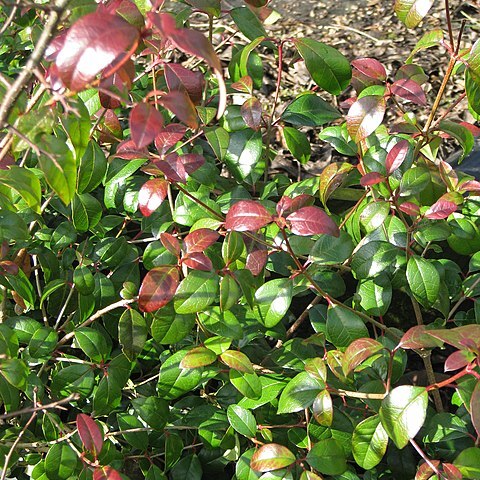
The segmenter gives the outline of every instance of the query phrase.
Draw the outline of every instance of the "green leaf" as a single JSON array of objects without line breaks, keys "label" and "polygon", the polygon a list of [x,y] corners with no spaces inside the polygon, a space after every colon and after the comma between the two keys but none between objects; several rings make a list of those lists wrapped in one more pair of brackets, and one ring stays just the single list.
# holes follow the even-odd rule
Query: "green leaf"
[{"label": "green leaf", "polygon": [[264,172],[265,164],[262,154],[263,148],[262,136],[260,131],[255,131],[248,128],[243,130],[237,131],[230,134],[229,144],[225,156],[225,160],[227,167],[238,182],[244,181],[251,185],[257,182]]},{"label": "green leaf", "polygon": [[372,279],[364,279],[359,282],[357,289],[355,302],[357,302],[368,315],[382,316],[388,311],[392,298],[392,285],[389,277],[385,274],[380,274]]},{"label": "green leaf", "polygon": [[141,430],[145,426],[136,416],[124,413],[118,413],[117,416],[117,420],[120,431],[124,430],[141,429],[139,431],[128,433],[123,433],[122,435],[125,440],[133,447],[142,451],[145,451],[148,447],[149,440],[148,439],[148,432]]},{"label": "green leaf", "polygon": [[316,443],[308,453],[306,459],[309,465],[325,475],[340,475],[347,469],[346,456],[343,447],[338,441],[333,438],[326,438]]},{"label": "green leaf", "polygon": [[339,95],[348,85],[351,78],[351,68],[348,59],[335,49],[321,42],[308,38],[301,38],[297,39],[293,39],[294,44],[305,61],[306,67],[316,84],[328,92],[334,95]]},{"label": "green leaf", "polygon": [[456,139],[460,145],[463,151],[462,155],[459,159],[459,164],[463,158],[471,152],[474,146],[475,142],[474,136],[470,130],[464,126],[458,123],[450,121],[444,120],[440,122],[438,129],[450,135]]},{"label": "green leaf", "polygon": [[55,348],[57,344],[58,340],[58,336],[56,331],[52,328],[43,326],[36,331],[33,335],[29,343],[28,350],[29,354],[34,358],[38,359],[43,358],[48,358]]},{"label": "green leaf", "polygon": [[17,242],[28,239],[30,237],[27,226],[25,222],[21,216],[13,212],[4,209],[0,209],[0,243],[5,241],[8,243],[13,242],[11,241]]},{"label": "green leaf", "polygon": [[110,376],[104,376],[100,381],[94,393],[93,400],[93,410],[95,415],[108,415],[116,408],[120,405],[122,397],[122,386],[117,382],[115,378]]},{"label": "green leaf", "polygon": [[216,361],[217,355],[211,350],[205,347],[200,346],[189,350],[180,363],[180,367],[186,369],[196,368],[209,365]]},{"label": "green leaf", "polygon": [[104,152],[96,142],[91,141],[88,145],[79,165],[77,179],[77,190],[79,194],[90,192],[98,186],[103,180],[107,167],[107,161]]},{"label": "green leaf", "polygon": [[169,414],[169,409],[168,402],[161,398],[153,396],[147,397],[140,397],[132,399],[132,404],[136,412],[140,417],[143,420],[150,426],[160,432],[165,426],[168,420]]},{"label": "green leaf", "polygon": [[183,480],[187,479],[192,480],[201,480],[203,477],[203,472],[201,463],[196,454],[192,454],[194,455],[189,455],[183,458],[171,469],[170,476],[172,480]]},{"label": "green leaf", "polygon": [[99,201],[94,197],[87,193],[78,195],[76,193],[72,201],[72,222],[75,228],[79,232],[85,232],[95,227],[102,217],[102,207]]},{"label": "green leaf", "polygon": [[341,124],[343,125],[325,127],[319,135],[320,139],[328,143],[339,153],[343,155],[351,156],[355,156],[357,153],[357,146],[353,140],[349,136],[346,123]]},{"label": "green leaf", "polygon": [[345,348],[349,346],[352,341],[360,338],[369,337],[369,332],[363,321],[358,315],[344,307],[339,305],[330,305],[327,312],[326,334],[327,340],[332,343],[338,348]]},{"label": "green leaf", "polygon": [[282,131],[287,147],[290,152],[301,164],[305,164],[309,161],[311,154],[311,148],[310,143],[305,133],[301,132],[295,128],[291,127],[284,127]]},{"label": "green leaf", "polygon": [[379,413],[382,424],[389,437],[393,440],[398,449],[402,449],[408,444],[410,439],[414,438],[424,423],[426,416],[428,401],[428,394],[425,388],[406,385],[395,388],[383,399]]},{"label": "green leaf", "polygon": [[18,352],[19,346],[19,342],[15,331],[6,324],[0,324],[0,355],[2,358],[11,357],[16,357]]},{"label": "green leaf", "polygon": [[312,408],[313,413],[314,417],[318,424],[324,426],[329,427],[332,425],[334,412],[333,408],[333,404],[331,396],[328,390],[322,390],[316,397],[313,403]]},{"label": "green leaf", "polygon": [[174,300],[174,307],[177,314],[191,314],[204,310],[215,301],[218,291],[218,286],[219,276],[211,273],[197,270],[189,271],[187,276],[180,284],[177,289]]},{"label": "green leaf", "polygon": [[52,445],[48,450],[45,459],[45,472],[49,480],[67,480],[74,472],[76,468],[78,460],[77,454],[73,450],[66,442],[63,442]]},{"label": "green leaf", "polygon": [[235,478],[238,480],[256,480],[261,477],[261,473],[253,470],[250,466],[251,459],[256,450],[252,448],[244,452],[240,457],[236,463],[235,468]]},{"label": "green leaf", "polygon": [[411,52],[405,63],[410,63],[414,55],[420,51],[437,46],[440,46],[442,41],[444,37],[444,33],[442,29],[435,29],[425,33],[417,43]]},{"label": "green leaf", "polygon": [[270,280],[263,285],[255,292],[256,313],[263,324],[268,328],[272,328],[280,322],[287,312],[291,303],[293,295],[293,285],[291,279],[287,278]]},{"label": "green leaf", "polygon": [[220,355],[220,359],[227,365],[232,368],[240,372],[249,373],[254,373],[253,365],[247,356],[243,353],[239,351],[233,350],[226,350]]},{"label": "green leaf", "polygon": [[161,344],[173,344],[177,343],[186,337],[192,330],[195,324],[195,315],[183,315],[177,314],[168,305],[156,312],[151,325],[151,334],[155,341]]},{"label": "green leaf", "polygon": [[426,16],[434,1],[435,0],[396,0],[394,8],[399,19],[404,23],[407,28],[415,28],[422,20]]},{"label": "green leaf", "polygon": [[148,334],[148,329],[144,318],[138,311],[131,309],[126,309],[120,317],[118,325],[118,338],[121,345],[123,353],[130,359],[134,359],[136,355],[141,353],[145,345]]},{"label": "green leaf", "polygon": [[390,213],[390,203],[385,201],[377,201],[368,204],[362,211],[360,215],[360,222],[366,232],[369,233],[377,229],[385,222]]},{"label": "green leaf", "polygon": [[462,451],[455,459],[453,463],[460,471],[465,479],[470,479],[474,480],[480,478],[480,448],[476,447],[470,447]]},{"label": "green leaf", "polygon": [[10,359],[0,359],[0,375],[9,383],[14,387],[20,390],[24,390],[27,386],[27,379],[29,372],[28,368],[24,361],[16,358]]},{"label": "green leaf", "polygon": [[76,288],[80,294],[85,295],[89,295],[94,292],[95,286],[95,280],[93,275],[90,270],[87,266],[77,266],[73,273],[73,282]]},{"label": "green leaf", "polygon": [[76,111],[75,115],[67,115],[60,117],[63,126],[74,148],[77,164],[83,156],[90,141],[90,130],[91,128],[90,115],[81,98],[77,98],[74,102],[73,100],[71,107]]},{"label": "green leaf", "polygon": [[230,139],[229,133],[222,127],[207,129],[205,135],[207,140],[215,154],[218,160],[223,161],[225,157],[227,152]]},{"label": "green leaf", "polygon": [[278,444],[270,443],[261,446],[253,455],[250,464],[250,466],[254,471],[267,472],[280,469],[290,465],[296,461],[296,457],[287,447]]},{"label": "green leaf", "polygon": [[468,69],[466,69],[465,74],[465,88],[467,95],[469,107],[478,115],[480,115],[480,73],[476,76]]},{"label": "green leaf", "polygon": [[290,103],[282,114],[281,117],[284,121],[293,125],[314,127],[323,125],[341,117],[341,113],[339,111],[316,94],[307,92],[299,96]]},{"label": "green leaf", "polygon": [[229,374],[229,379],[232,384],[241,394],[250,399],[254,399],[255,400],[260,398],[262,394],[262,384],[258,376],[254,373],[247,373],[239,371],[234,369],[230,369]]},{"label": "green leaf", "polygon": [[230,10],[230,14],[232,18],[236,25],[239,29],[248,39],[252,41],[260,37],[266,37],[267,34],[262,24],[256,15],[249,8],[245,7],[238,7]]},{"label": "green leaf", "polygon": [[73,393],[78,393],[83,398],[87,398],[92,392],[95,382],[94,373],[90,365],[72,365],[61,368],[58,372],[53,375],[51,387],[53,392],[64,397],[66,397]]},{"label": "green leaf", "polygon": [[310,252],[310,258],[316,263],[323,265],[330,265],[341,264],[349,258],[350,258],[354,248],[353,242],[351,238],[346,232],[342,230],[339,237],[335,237],[330,235],[320,235]]},{"label": "green leaf", "polygon": [[297,412],[309,407],[313,402],[315,398],[325,387],[324,383],[318,379],[314,378],[307,372],[301,372],[292,379],[289,382],[281,394],[278,404],[278,414]]},{"label": "green leaf", "polygon": [[409,259],[407,265],[406,274],[408,283],[413,295],[417,301],[427,308],[432,306],[437,300],[440,288],[440,276],[434,265],[428,260],[416,255],[412,255]]},{"label": "green leaf", "polygon": [[44,303],[46,299],[56,291],[66,286],[66,281],[62,279],[56,279],[51,281],[46,285],[45,285],[40,302],[40,306],[41,308]]},{"label": "green leaf", "polygon": [[30,170],[13,165],[7,170],[0,170],[0,183],[16,191],[22,197],[29,207],[38,213],[40,209],[41,197],[41,187],[40,182],[36,175]]},{"label": "green leaf", "polygon": [[43,172],[47,182],[52,189],[66,205],[70,204],[75,194],[76,180],[77,173],[75,160],[73,154],[64,141],[52,135],[42,134],[38,140],[42,147],[42,151],[38,159],[39,166]]},{"label": "green leaf", "polygon": [[379,241],[371,241],[361,246],[354,254],[351,263],[352,270],[358,279],[373,277],[384,271],[388,271],[394,263],[398,250],[395,246],[387,242]]},{"label": "green leaf", "polygon": [[403,175],[400,185],[400,196],[410,196],[415,195],[419,193],[424,190],[431,180],[430,174],[426,167],[420,166],[409,168]]},{"label": "green leaf", "polygon": [[212,333],[225,337],[237,340],[241,340],[244,335],[242,325],[233,313],[229,311],[222,312],[218,307],[212,307],[206,311],[199,313],[198,317],[205,328]]},{"label": "green leaf", "polygon": [[361,421],[355,428],[352,438],[352,453],[358,465],[366,470],[370,470],[380,463],[386,451],[388,443],[388,437],[387,433],[383,427],[378,414]]},{"label": "green leaf", "polygon": [[99,331],[89,327],[82,327],[75,330],[75,340],[77,344],[90,359],[95,362],[104,362],[110,353],[110,347],[108,347],[105,337]]},{"label": "green leaf", "polygon": [[255,437],[256,432],[257,428],[257,424],[254,416],[251,411],[242,407],[238,405],[229,405],[227,409],[227,414],[228,420],[230,424],[237,432],[246,437],[249,438]]}]

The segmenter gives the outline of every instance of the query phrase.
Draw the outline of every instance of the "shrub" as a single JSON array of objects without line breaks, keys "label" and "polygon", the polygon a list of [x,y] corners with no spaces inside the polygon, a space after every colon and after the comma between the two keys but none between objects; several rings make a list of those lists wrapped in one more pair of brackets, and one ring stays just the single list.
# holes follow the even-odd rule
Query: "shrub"
[{"label": "shrub", "polygon": [[[4,10],[5,47],[0,51],[0,125],[2,129],[0,163],[0,387],[2,480],[8,477],[56,480],[78,479],[169,478],[301,479],[480,478],[480,384],[479,379],[480,183],[438,158],[443,138],[456,139],[465,155],[471,151],[478,128],[451,117],[464,100],[477,120],[480,113],[480,43],[462,45],[463,25],[455,32],[445,1],[446,33],[439,29],[425,32],[403,66],[389,76],[380,61],[366,57],[349,62],[338,50],[311,38],[277,38],[269,36],[262,21],[268,13],[264,0],[246,0],[247,5],[223,11],[220,0],[175,1],[167,12],[162,2],[115,0],[100,4],[57,0],[51,3],[13,4]],[[346,160],[330,164],[320,175],[297,181],[268,172],[277,150],[277,132],[296,163],[305,164],[311,157],[310,137],[318,134]],[[424,49],[441,46],[449,56],[445,74],[426,117],[421,114],[428,101],[422,86],[428,77],[414,59]],[[279,97],[286,55],[303,62],[317,87],[283,103]],[[415,28],[427,14],[431,1],[396,0],[394,11],[407,28]],[[276,62],[277,85],[267,102],[260,94],[266,59]],[[465,75],[465,92],[445,102],[445,88],[451,77]],[[401,114],[401,122],[385,120],[387,111]],[[209,37],[193,26],[206,19]],[[340,96],[340,109],[330,100]]]}]

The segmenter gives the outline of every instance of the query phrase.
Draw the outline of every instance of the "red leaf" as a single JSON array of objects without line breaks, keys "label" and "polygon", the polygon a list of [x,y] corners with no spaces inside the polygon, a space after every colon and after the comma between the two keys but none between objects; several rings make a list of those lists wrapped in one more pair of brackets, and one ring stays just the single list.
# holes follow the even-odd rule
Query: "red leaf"
[{"label": "red leaf", "polygon": [[277,214],[280,216],[287,215],[297,210],[311,202],[313,203],[313,198],[309,195],[305,194],[301,194],[293,198],[282,196],[276,207]]},{"label": "red leaf", "polygon": [[477,433],[477,436],[480,436],[480,382],[477,381],[471,397],[470,404],[470,408],[472,423]]},{"label": "red leaf", "polygon": [[174,123],[166,126],[158,133],[155,139],[155,145],[160,155],[165,154],[168,150],[170,148],[182,139],[185,134],[186,129],[183,125]]},{"label": "red leaf", "polygon": [[408,153],[410,148],[410,143],[406,140],[401,140],[395,144],[391,150],[388,153],[386,157],[386,167],[387,175],[390,175],[392,173],[402,165]]},{"label": "red leaf", "polygon": [[180,121],[181,121],[191,128],[195,130],[198,126],[197,113],[195,107],[187,93],[184,91],[175,90],[161,96],[158,100],[158,102],[177,116]]},{"label": "red leaf", "polygon": [[230,209],[226,216],[225,226],[227,230],[244,231],[255,231],[265,226],[273,220],[272,216],[264,206],[252,200],[243,200],[234,204]]},{"label": "red leaf", "polygon": [[19,269],[18,265],[11,261],[5,260],[1,261],[0,262],[0,275],[9,274],[7,275],[12,275],[14,276],[18,274]]},{"label": "red leaf", "polygon": [[457,350],[448,356],[445,362],[444,367],[444,371],[446,372],[450,371],[454,371],[462,368],[469,364],[475,358],[471,352],[464,350]]},{"label": "red leaf", "polygon": [[146,217],[150,216],[163,202],[167,195],[168,189],[168,182],[160,178],[155,178],[147,181],[139,190],[138,201],[140,212]]},{"label": "red leaf", "polygon": [[246,263],[246,268],[251,272],[253,276],[259,275],[263,270],[266,264],[268,256],[268,251],[264,248],[253,249],[247,256]]},{"label": "red leaf", "polygon": [[211,261],[203,252],[193,252],[185,255],[182,259],[182,263],[188,267],[192,269],[204,271],[210,271],[214,268]]},{"label": "red leaf", "polygon": [[405,333],[399,343],[399,347],[406,349],[433,348],[442,345],[442,342],[431,336],[431,331],[427,330],[424,325],[412,327]]},{"label": "red leaf", "polygon": [[156,267],[147,273],[140,287],[139,294],[138,304],[141,311],[149,313],[158,310],[170,302],[174,296],[179,283],[179,275],[176,266],[167,266]]},{"label": "red leaf", "polygon": [[306,206],[289,215],[286,219],[293,234],[305,236],[319,234],[326,234],[338,237],[339,235],[339,230],[336,224],[321,208],[314,206]]},{"label": "red leaf", "polygon": [[436,220],[444,219],[457,210],[457,205],[453,202],[441,199],[440,199],[429,208],[425,214],[425,217],[429,219]]},{"label": "red leaf", "polygon": [[166,156],[165,160],[156,160],[152,163],[162,172],[169,181],[179,183],[186,183],[187,174],[183,165],[179,158],[179,155],[175,153],[171,153]]},{"label": "red leaf", "polygon": [[93,480],[122,480],[122,478],[118,472],[118,471],[109,466],[105,466],[101,467],[97,467],[94,471],[93,476]]},{"label": "red leaf", "polygon": [[203,59],[213,68],[219,71],[221,70],[221,63],[212,46],[208,39],[200,32],[184,28],[175,28],[175,19],[169,13],[154,13],[150,12],[147,14],[149,19],[161,33],[165,37],[177,48],[185,53],[191,54]]},{"label": "red leaf", "polygon": [[202,228],[192,231],[185,237],[184,242],[185,251],[188,253],[197,252],[203,252],[207,248],[217,241],[219,235],[216,231],[206,228]]},{"label": "red leaf", "polygon": [[133,140],[129,139],[122,142],[117,146],[117,150],[113,156],[127,160],[143,158],[147,159],[149,155],[148,154],[148,150],[145,148],[138,148]]},{"label": "red leaf", "polygon": [[348,112],[347,117],[347,128],[350,135],[357,144],[366,138],[378,128],[383,120],[386,108],[385,101],[383,96],[365,96],[353,103]]},{"label": "red leaf", "polygon": [[377,172],[370,172],[363,176],[360,180],[360,185],[364,187],[369,186],[376,185],[374,184],[382,183],[385,179],[385,177],[381,174]]},{"label": "red leaf", "polygon": [[253,86],[253,82],[251,77],[247,75],[239,79],[238,82],[231,83],[231,87],[236,90],[245,93],[252,93]]},{"label": "red leaf", "polygon": [[163,245],[169,252],[178,257],[180,256],[181,251],[179,242],[177,238],[170,234],[166,232],[160,234],[160,240]]},{"label": "red leaf", "polygon": [[463,126],[469,130],[472,134],[475,138],[476,137],[480,136],[480,127],[468,122],[460,122],[459,124]]},{"label": "red leaf", "polygon": [[251,97],[244,102],[241,107],[241,115],[247,126],[257,131],[260,127],[262,118],[262,108],[261,104],[259,100],[253,97]]},{"label": "red leaf", "polygon": [[111,134],[115,139],[121,139],[123,135],[123,131],[119,120],[117,116],[113,110],[107,109],[105,112],[103,120],[104,120],[104,126],[105,128],[101,130],[107,134]]},{"label": "red leaf", "polygon": [[420,213],[420,207],[417,205],[411,202],[403,202],[399,207],[400,210],[408,215],[413,216],[418,216]]},{"label": "red leaf", "polygon": [[344,353],[343,362],[343,368],[345,375],[347,375],[368,358],[384,348],[382,344],[374,339],[366,338],[362,338],[353,341],[347,348]]},{"label": "red leaf", "polygon": [[[117,97],[125,98],[124,102],[128,101],[128,92],[132,85],[133,80],[135,76],[135,68],[134,64],[130,59],[111,75],[105,78],[102,78],[100,84],[101,89],[99,92],[99,97],[101,105],[105,108],[110,109],[114,109],[119,107],[123,104]],[[111,90],[112,94],[109,93]]]},{"label": "red leaf", "polygon": [[45,60],[49,62],[54,61],[60,51],[63,47],[68,31],[68,30],[62,32],[54,37],[49,43],[45,51],[44,56]]},{"label": "red leaf", "polygon": [[103,438],[103,434],[97,424],[90,416],[81,413],[77,415],[76,419],[76,423],[79,435],[82,442],[85,448],[93,453],[96,458],[101,451],[103,446],[104,439]]},{"label": "red leaf", "polygon": [[144,147],[151,143],[163,127],[163,116],[155,107],[147,103],[137,103],[130,113],[129,121],[132,139],[138,148]]},{"label": "red leaf", "polygon": [[404,99],[416,104],[421,105],[426,105],[426,98],[425,94],[420,85],[412,80],[408,79],[401,79],[396,81],[392,84],[390,88],[392,93]]},{"label": "red leaf", "polygon": [[459,186],[459,189],[465,191],[473,191],[475,192],[480,191],[480,182],[473,180],[469,181],[467,181],[463,183]]},{"label": "red leaf", "polygon": [[377,80],[384,81],[386,78],[386,71],[384,67],[378,60],[371,58],[361,58],[351,62],[352,66],[365,76]]},{"label": "red leaf", "polygon": [[172,63],[166,63],[164,69],[165,79],[169,90],[185,90],[194,104],[198,104],[202,99],[205,81],[204,76],[201,72],[194,72],[178,64]]},{"label": "red leaf", "polygon": [[435,473],[435,472],[431,467],[430,465],[431,463],[434,467],[438,469],[440,465],[440,461],[438,460],[430,460],[430,464],[424,463],[421,464],[417,471],[415,478],[415,480],[427,480],[431,478]]},{"label": "red leaf", "polygon": [[205,164],[205,159],[202,155],[194,153],[190,153],[183,155],[179,156],[179,160],[183,167],[187,175],[189,175],[198,169]]},{"label": "red leaf", "polygon": [[461,471],[454,465],[450,463],[444,463],[442,464],[443,468],[443,471],[446,476],[446,480],[462,480],[463,477]]},{"label": "red leaf", "polygon": [[[71,26],[67,33],[63,45],[56,58],[56,63],[60,77],[65,85],[73,91],[78,91],[84,88],[103,70],[128,51],[128,53],[135,51],[139,38],[139,31],[117,15],[108,15],[96,13],[90,13],[81,18]],[[121,64],[117,64],[116,69],[120,68]]]}]

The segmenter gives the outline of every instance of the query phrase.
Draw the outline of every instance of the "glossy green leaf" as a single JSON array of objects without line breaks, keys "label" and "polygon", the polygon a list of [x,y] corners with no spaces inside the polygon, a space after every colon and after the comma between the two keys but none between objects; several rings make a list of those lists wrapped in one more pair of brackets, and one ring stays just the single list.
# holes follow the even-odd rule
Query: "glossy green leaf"
[{"label": "glossy green leaf", "polygon": [[444,132],[448,134],[457,140],[461,147],[463,152],[462,156],[459,158],[459,162],[467,155],[471,152],[474,146],[475,142],[474,136],[470,130],[464,126],[458,123],[446,120],[443,120],[439,125],[439,129]]},{"label": "glossy green leaf", "polygon": [[21,390],[25,390],[27,383],[27,379],[29,371],[27,366],[23,360],[15,358],[9,359],[0,359],[0,375],[10,384],[14,387]]},{"label": "glossy green leaf", "polygon": [[464,478],[469,479],[478,479],[480,475],[480,448],[476,447],[470,447],[462,451],[455,459],[453,463],[460,471]]},{"label": "glossy green leaf", "polygon": [[329,427],[332,425],[334,412],[333,408],[333,404],[331,396],[328,390],[322,390],[316,397],[314,401],[312,406],[312,410],[314,417],[318,424],[324,426]]},{"label": "glossy green leaf", "polygon": [[126,309],[120,317],[118,325],[118,337],[119,341],[122,346],[122,351],[128,358],[133,359],[137,355],[141,353],[145,345],[147,339],[148,331],[144,317],[138,312],[132,309]]},{"label": "glossy green leaf", "polygon": [[234,369],[230,369],[229,374],[229,379],[232,384],[241,394],[250,399],[256,400],[260,398],[262,394],[262,384],[258,376],[254,373],[247,373],[239,371]]},{"label": "glossy green leaf", "polygon": [[306,66],[310,74],[317,85],[334,95],[340,94],[349,84],[351,77],[351,69],[349,61],[337,50],[321,42],[308,38],[299,38],[294,40],[294,44],[305,61]]},{"label": "glossy green leaf", "polygon": [[192,270],[180,284],[177,289],[174,300],[174,305],[176,313],[181,314],[191,314],[204,310],[215,301],[218,291],[219,286],[218,282],[219,280],[218,276],[211,273],[197,270]]},{"label": "glossy green leaf", "polygon": [[21,168],[13,164],[8,170],[0,170],[0,183],[16,191],[25,201],[29,207],[38,212],[40,208],[41,198],[41,187],[39,179],[37,177],[32,171],[25,168]]},{"label": "glossy green leaf", "polygon": [[67,480],[75,471],[78,460],[77,454],[73,450],[66,442],[56,444],[52,445],[49,449],[45,458],[45,471],[49,480]]},{"label": "glossy green leaf", "polygon": [[196,368],[204,366],[209,365],[216,361],[217,355],[211,350],[205,347],[199,346],[189,350],[180,363],[180,367],[189,369],[192,368]]},{"label": "glossy green leaf", "polygon": [[340,305],[332,305],[328,307],[327,315],[326,332],[327,340],[334,344],[336,347],[340,349],[348,347],[353,340],[370,336],[363,320],[355,313]]},{"label": "glossy green leaf", "polygon": [[372,241],[363,245],[354,253],[351,264],[352,270],[358,279],[373,277],[382,272],[387,271],[393,264],[398,251],[396,247],[388,242],[380,241]]},{"label": "glossy green leaf", "polygon": [[343,155],[351,156],[355,156],[357,152],[357,146],[353,140],[350,137],[348,132],[346,122],[341,125],[327,127],[322,130],[319,135],[320,139],[328,143],[339,153]]},{"label": "glossy green leaf", "polygon": [[125,413],[118,413],[117,416],[117,420],[120,431],[125,430],[140,430],[135,432],[123,433],[122,436],[131,446],[138,449],[142,451],[146,450],[148,446],[148,432],[142,431],[143,427],[142,423],[136,416]]},{"label": "glossy green leaf", "polygon": [[89,268],[85,266],[77,266],[74,271],[73,276],[73,282],[76,288],[80,294],[84,295],[88,295],[94,292],[95,286],[95,282],[94,277]]},{"label": "glossy green leaf", "polygon": [[383,399],[379,413],[382,424],[389,437],[393,440],[398,449],[402,449],[408,444],[410,439],[414,438],[422,426],[425,421],[428,401],[428,394],[425,388],[406,385],[395,388]]},{"label": "glossy green leaf", "polygon": [[240,351],[232,350],[226,350],[220,355],[220,359],[227,365],[232,368],[240,372],[249,373],[254,373],[253,365],[249,359],[245,354]]},{"label": "glossy green leaf", "polygon": [[200,480],[203,478],[203,474],[202,465],[197,455],[193,454],[182,458],[172,469],[170,474],[172,480],[182,480],[187,479],[196,480]]},{"label": "glossy green leaf", "polygon": [[388,437],[387,433],[383,427],[378,414],[361,421],[355,428],[352,439],[353,455],[358,465],[366,470],[370,470],[380,463],[386,451],[388,443]]},{"label": "glossy green leaf", "polygon": [[109,355],[110,351],[105,338],[99,331],[89,327],[82,327],[75,330],[75,339],[77,344],[90,359],[95,362],[103,362]]},{"label": "glossy green leaf", "polygon": [[158,431],[162,430],[168,421],[169,411],[168,402],[161,398],[154,396],[150,396],[148,397],[140,397],[132,399],[132,404],[137,414],[150,426]]},{"label": "glossy green leaf", "polygon": [[347,469],[346,456],[342,446],[338,441],[333,438],[328,438],[318,441],[308,453],[306,459],[309,464],[318,471],[327,475],[340,475]]},{"label": "glossy green leaf", "polygon": [[394,6],[395,12],[400,20],[404,23],[407,28],[415,28],[427,14],[435,0],[396,0]]},{"label": "glossy green leaf", "polygon": [[408,284],[416,300],[427,308],[431,306],[436,302],[440,288],[440,276],[436,268],[431,262],[424,258],[413,254],[408,260],[406,273]]},{"label": "glossy green leaf", "polygon": [[284,127],[282,131],[284,138],[286,144],[288,149],[295,159],[297,159],[301,164],[305,164],[309,161],[311,154],[311,148],[310,143],[306,135],[295,128],[291,127]]},{"label": "glossy green leaf", "polygon": [[289,382],[281,394],[278,405],[278,413],[280,414],[300,411],[310,406],[316,397],[324,387],[324,383],[318,379],[314,378],[306,372],[301,372],[292,379]]},{"label": "glossy green leaf", "polygon": [[359,282],[356,294],[356,300],[363,310],[370,315],[381,316],[387,312],[392,299],[392,285],[390,280],[387,275],[381,274],[372,279],[364,279]]},{"label": "glossy green leaf", "polygon": [[323,125],[341,117],[340,112],[319,96],[313,93],[304,93],[291,102],[283,112],[281,118],[286,122],[296,126],[306,126],[313,127]]},{"label": "glossy green leaf", "polygon": [[77,175],[77,190],[79,194],[90,192],[102,182],[107,168],[107,161],[104,152],[96,142],[90,141],[80,162]]},{"label": "glossy green leaf", "polygon": [[242,407],[238,405],[229,405],[227,409],[227,414],[228,420],[231,426],[240,434],[249,438],[255,437],[256,432],[257,428],[257,424],[254,416],[251,411]]},{"label": "glossy green leaf", "polygon": [[79,232],[85,232],[95,227],[101,219],[102,213],[102,207],[99,201],[91,195],[87,193],[82,194],[75,194],[72,200],[72,222],[75,228]]},{"label": "glossy green leaf", "polygon": [[291,304],[293,293],[293,288],[292,281],[288,278],[284,279],[276,279],[267,282],[258,289],[255,294],[256,312],[260,320],[265,326],[269,328],[273,327],[280,322],[287,312]]},{"label": "glossy green leaf", "polygon": [[249,8],[245,7],[238,7],[230,10],[230,14],[235,24],[244,35],[250,40],[254,40],[259,37],[266,37],[267,34],[262,24],[256,15]]}]

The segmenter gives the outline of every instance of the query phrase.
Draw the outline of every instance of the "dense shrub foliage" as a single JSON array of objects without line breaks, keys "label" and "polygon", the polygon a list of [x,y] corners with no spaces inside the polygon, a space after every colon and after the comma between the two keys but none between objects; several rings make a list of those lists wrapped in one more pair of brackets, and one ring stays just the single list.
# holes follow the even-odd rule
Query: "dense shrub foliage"
[{"label": "dense shrub foliage", "polygon": [[[466,155],[472,150],[479,127],[456,120],[456,108],[468,108],[476,120],[480,114],[480,42],[466,45],[461,36],[468,25],[452,25],[446,0],[442,29],[426,31],[399,70],[390,72],[375,58],[348,59],[332,47],[311,38],[274,38],[268,34],[266,0],[249,0],[234,9],[217,0],[191,0],[171,2],[141,0],[20,2],[2,8],[0,59],[0,406],[0,478],[56,480],[79,479],[322,479],[480,479],[480,302],[480,183],[439,159],[443,139],[454,139]],[[330,164],[320,175],[299,180],[268,173],[281,141],[299,166],[311,158],[311,139],[330,143],[345,161]],[[428,73],[414,62],[426,48],[438,48],[448,60],[439,90],[425,95]],[[303,62],[312,79],[312,88],[286,101],[280,98],[282,74],[294,62]],[[430,0],[396,0],[394,9],[405,28],[416,29],[432,5]],[[277,88],[267,99],[260,93],[264,71],[276,64]],[[445,98],[445,88],[453,76],[464,79],[465,91],[459,98]]]}]

